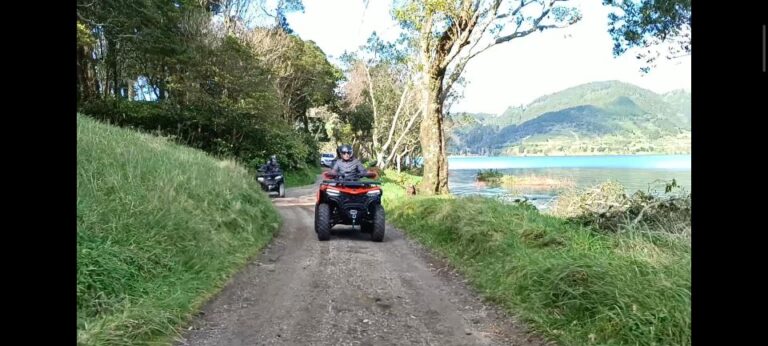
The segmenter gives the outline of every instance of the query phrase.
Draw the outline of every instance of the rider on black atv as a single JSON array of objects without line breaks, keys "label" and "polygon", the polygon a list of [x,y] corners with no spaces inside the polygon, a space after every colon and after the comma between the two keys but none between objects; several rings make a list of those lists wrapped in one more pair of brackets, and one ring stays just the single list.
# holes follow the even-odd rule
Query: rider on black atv
[{"label": "rider on black atv", "polygon": [[261,171],[265,172],[266,173],[273,173],[280,172],[281,170],[279,165],[277,162],[276,155],[271,155],[270,159],[269,160],[265,165],[261,166]]},{"label": "rider on black atv", "polygon": [[337,149],[337,153],[341,159],[335,161],[335,162],[329,173],[333,175],[340,176],[344,179],[349,180],[357,180],[363,177],[367,176],[368,172],[358,159],[354,158],[353,154],[353,150],[350,145],[344,144]]}]

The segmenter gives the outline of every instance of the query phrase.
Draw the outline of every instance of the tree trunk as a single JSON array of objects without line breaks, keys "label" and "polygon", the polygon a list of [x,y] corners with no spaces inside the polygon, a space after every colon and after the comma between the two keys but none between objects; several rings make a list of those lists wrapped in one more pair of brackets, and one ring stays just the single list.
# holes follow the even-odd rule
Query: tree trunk
[{"label": "tree trunk", "polygon": [[306,113],[306,110],[304,110],[301,114],[300,116],[306,132],[308,133],[312,133],[310,127],[308,117]]},{"label": "tree trunk", "polygon": [[397,169],[398,172],[401,172],[402,162],[404,156],[407,155],[410,149],[406,146],[404,150],[399,154],[396,155],[396,159]]},{"label": "tree trunk", "polygon": [[165,81],[161,79],[158,83],[157,87],[158,91],[157,96],[159,101],[165,100],[167,97],[165,83]]},{"label": "tree trunk", "polygon": [[385,154],[381,148],[380,147],[376,154],[376,166],[380,168],[381,169],[386,169],[388,165],[388,161],[387,163],[385,159]]},{"label": "tree trunk", "polygon": [[448,184],[448,177],[447,162],[445,154],[445,141],[443,129],[442,106],[441,97],[444,74],[438,69],[432,69],[427,76],[426,85],[424,89],[424,99],[426,103],[420,130],[420,137],[421,147],[424,163],[424,168],[423,179],[421,185],[421,191],[429,195],[435,194],[437,195],[449,193]]},{"label": "tree trunk", "polygon": [[135,96],[135,89],[134,91],[135,81],[133,80],[128,80],[127,85],[128,90],[127,91],[128,99],[129,101],[133,101]]},{"label": "tree trunk", "polygon": [[167,100],[168,96],[167,84],[166,83],[168,74],[168,70],[167,66],[163,63],[160,69],[161,73],[158,79],[158,83],[157,87],[159,92],[158,95],[158,101]]},{"label": "tree trunk", "polygon": [[109,68],[111,72],[110,80],[111,84],[111,90],[113,97],[117,98],[120,94],[120,83],[119,85],[120,76],[118,66],[118,56],[117,45],[113,40],[108,40],[108,53],[110,57],[109,62]]},{"label": "tree trunk", "polygon": [[92,52],[90,47],[82,46],[77,48],[77,66],[78,88],[78,102],[86,101],[93,98],[96,94],[96,85],[95,74],[93,64]]}]

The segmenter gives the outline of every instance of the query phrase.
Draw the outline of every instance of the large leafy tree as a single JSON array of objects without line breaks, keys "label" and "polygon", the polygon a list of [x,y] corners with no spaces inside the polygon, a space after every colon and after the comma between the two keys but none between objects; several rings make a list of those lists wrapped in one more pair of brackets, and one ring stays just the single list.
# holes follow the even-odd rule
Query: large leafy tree
[{"label": "large leafy tree", "polygon": [[663,54],[668,60],[690,55],[691,51],[691,0],[603,0],[603,4],[617,10],[609,15],[610,26],[609,31],[614,43],[613,51],[615,56],[623,55],[632,48],[640,48],[636,58],[644,60],[645,66],[641,67],[642,71],[649,72],[652,67],[656,66],[656,61],[662,54],[662,48],[667,51]]},{"label": "large leafy tree", "polygon": [[395,5],[395,17],[417,43],[421,100],[423,109],[420,130],[420,140],[424,163],[424,174],[421,191],[428,194],[445,194],[449,192],[445,129],[443,123],[444,103],[469,62],[478,55],[495,46],[545,30],[566,27],[577,22],[582,17],[576,9],[561,5],[568,0],[402,0]]}]

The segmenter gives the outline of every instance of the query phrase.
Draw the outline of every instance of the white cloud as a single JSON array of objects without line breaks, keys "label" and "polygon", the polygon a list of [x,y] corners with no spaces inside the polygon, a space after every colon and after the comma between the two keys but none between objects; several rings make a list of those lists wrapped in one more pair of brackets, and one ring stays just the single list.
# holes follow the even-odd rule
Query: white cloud
[{"label": "white cloud", "polygon": [[304,0],[305,13],[293,13],[287,15],[289,24],[303,39],[315,41],[325,53],[334,57],[340,56],[345,50],[353,51],[364,44],[374,30],[385,39],[391,40],[396,38],[399,30],[397,23],[390,17],[391,0],[371,0],[366,10],[363,0]]}]

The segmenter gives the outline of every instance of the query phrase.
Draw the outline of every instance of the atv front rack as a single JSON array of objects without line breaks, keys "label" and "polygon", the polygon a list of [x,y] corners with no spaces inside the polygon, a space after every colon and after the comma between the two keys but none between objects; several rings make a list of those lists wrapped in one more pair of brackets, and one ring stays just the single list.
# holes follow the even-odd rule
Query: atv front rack
[{"label": "atv front rack", "polygon": [[335,186],[358,187],[366,187],[383,184],[379,181],[353,181],[345,180],[347,181],[333,180],[323,180],[322,183],[327,184],[331,186]]}]

